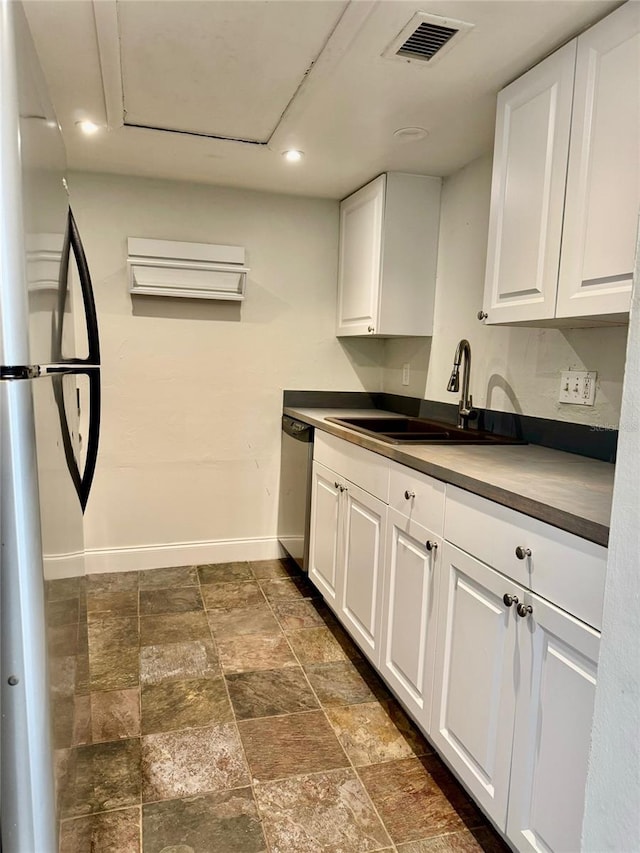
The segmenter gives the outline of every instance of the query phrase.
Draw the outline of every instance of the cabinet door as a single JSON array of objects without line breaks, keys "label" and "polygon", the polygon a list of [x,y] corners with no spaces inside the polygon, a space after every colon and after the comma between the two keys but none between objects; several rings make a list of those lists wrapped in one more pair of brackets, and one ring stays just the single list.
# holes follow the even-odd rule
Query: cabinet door
[{"label": "cabinet door", "polygon": [[546,319],[554,316],[556,296],[569,139],[576,44],[574,40],[500,92],[498,98],[484,303],[484,310],[488,315],[487,323],[513,322]]},{"label": "cabinet door", "polygon": [[578,38],[576,75],[562,252],[556,315],[560,317],[615,314],[629,310],[640,197],[640,5],[634,1],[617,10]]},{"label": "cabinet door", "polygon": [[337,605],[337,593],[342,556],[341,552],[342,540],[340,520],[341,486],[344,488],[335,472],[314,461],[312,475],[312,498],[310,532],[309,577],[329,604],[335,609]]},{"label": "cabinet door", "polygon": [[345,518],[344,522],[345,540],[342,591],[338,604],[340,618],[361,648],[375,666],[379,667],[381,613],[383,578],[384,540],[386,523],[387,507],[383,502],[348,481],[343,497]]},{"label": "cabinet door", "polygon": [[482,807],[500,828],[505,828],[511,758],[518,662],[514,654],[517,616],[515,606],[507,607],[503,600],[505,592],[523,598],[523,589],[452,545],[444,543],[438,618],[436,669],[431,734],[434,743]]},{"label": "cabinet door", "polygon": [[576,851],[580,849],[581,833],[595,691],[599,636],[597,632],[535,595],[528,594],[524,602],[532,606],[532,614],[518,620],[517,642],[522,669],[517,702],[507,834],[519,851]]},{"label": "cabinet door", "polygon": [[337,336],[373,334],[376,330],[378,313],[381,266],[381,248],[386,177],[382,175],[342,202],[340,209],[340,239],[338,281],[338,303]]},{"label": "cabinet door", "polygon": [[[442,541],[426,528],[397,511],[389,510],[387,536],[382,622],[381,672],[415,718],[428,733],[430,724],[436,640],[438,585],[437,563]],[[436,545],[427,551],[426,541]]]}]

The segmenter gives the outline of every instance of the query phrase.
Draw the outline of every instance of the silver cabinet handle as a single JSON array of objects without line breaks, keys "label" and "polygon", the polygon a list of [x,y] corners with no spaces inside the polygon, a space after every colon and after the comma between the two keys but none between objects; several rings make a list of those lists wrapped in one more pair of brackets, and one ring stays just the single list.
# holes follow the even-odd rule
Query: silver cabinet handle
[{"label": "silver cabinet handle", "polygon": [[426,550],[429,552],[436,551],[438,547],[438,543],[434,541],[430,540],[427,540],[425,544]]},{"label": "silver cabinet handle", "polygon": [[503,597],[503,601],[506,607],[510,607],[514,604],[518,605],[518,596],[512,595],[506,592]]},{"label": "silver cabinet handle", "polygon": [[408,500],[415,498],[415,491],[405,490],[404,495],[405,499]]},{"label": "silver cabinet handle", "polygon": [[477,312],[477,319],[481,321],[488,318],[488,314],[485,311],[481,310]]},{"label": "silver cabinet handle", "polygon": [[515,554],[518,560],[523,560],[532,555],[531,549],[521,546],[517,546],[515,550]]},{"label": "silver cabinet handle", "polygon": [[368,331],[369,333],[373,333],[375,331],[374,326],[370,325],[368,327]]},{"label": "silver cabinet handle", "polygon": [[524,603],[520,603],[517,607],[517,612],[520,617],[524,617],[533,612],[533,609],[531,605],[525,605]]}]

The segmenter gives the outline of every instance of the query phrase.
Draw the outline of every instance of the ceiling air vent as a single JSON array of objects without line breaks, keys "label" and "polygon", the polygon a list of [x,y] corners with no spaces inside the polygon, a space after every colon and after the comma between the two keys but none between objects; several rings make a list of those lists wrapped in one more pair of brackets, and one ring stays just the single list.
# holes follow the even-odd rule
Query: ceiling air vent
[{"label": "ceiling air vent", "polygon": [[418,11],[383,53],[383,57],[424,65],[432,65],[467,33],[472,28],[473,24],[429,14]]}]

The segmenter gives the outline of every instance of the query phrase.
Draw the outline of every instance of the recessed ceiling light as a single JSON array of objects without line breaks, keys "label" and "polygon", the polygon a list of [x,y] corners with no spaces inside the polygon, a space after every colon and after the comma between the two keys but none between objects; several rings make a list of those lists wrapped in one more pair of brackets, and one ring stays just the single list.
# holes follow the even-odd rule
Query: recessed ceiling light
[{"label": "recessed ceiling light", "polygon": [[299,162],[303,158],[304,154],[302,151],[296,150],[288,150],[283,152],[283,157],[289,162]]},{"label": "recessed ceiling light", "polygon": [[417,141],[423,139],[428,135],[429,131],[424,128],[415,126],[401,128],[396,130],[393,135],[401,141]]},{"label": "recessed ceiling light", "polygon": [[78,128],[86,135],[90,135],[94,134],[100,130],[100,126],[89,120],[82,120],[75,123]]}]

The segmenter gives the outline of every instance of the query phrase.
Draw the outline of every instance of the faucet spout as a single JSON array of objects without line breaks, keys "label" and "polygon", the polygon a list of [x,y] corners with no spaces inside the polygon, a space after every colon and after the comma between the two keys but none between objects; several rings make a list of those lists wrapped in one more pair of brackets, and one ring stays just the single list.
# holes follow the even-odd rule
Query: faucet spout
[{"label": "faucet spout", "polygon": [[454,393],[459,392],[459,371],[461,364],[463,368],[462,391],[458,407],[458,428],[468,429],[468,421],[477,417],[477,412],[473,409],[472,402],[472,397],[469,391],[469,387],[471,364],[471,349],[468,340],[462,339],[458,344],[455,354],[452,373],[447,386],[447,390]]},{"label": "faucet spout", "polygon": [[459,391],[459,370],[457,365],[454,366],[452,373],[447,386],[447,391],[455,393]]}]

